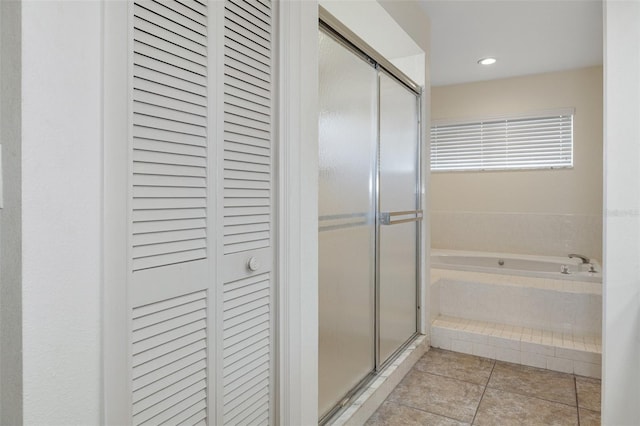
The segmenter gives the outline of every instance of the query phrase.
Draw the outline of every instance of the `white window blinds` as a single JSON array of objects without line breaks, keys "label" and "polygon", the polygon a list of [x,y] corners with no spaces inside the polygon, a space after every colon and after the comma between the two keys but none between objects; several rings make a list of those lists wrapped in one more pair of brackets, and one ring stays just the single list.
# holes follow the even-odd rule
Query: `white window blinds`
[{"label": "white window blinds", "polygon": [[518,117],[469,122],[444,122],[434,123],[431,128],[431,171],[437,171],[501,170],[518,169],[536,169],[565,168],[573,166],[573,110],[565,110],[538,116]]}]

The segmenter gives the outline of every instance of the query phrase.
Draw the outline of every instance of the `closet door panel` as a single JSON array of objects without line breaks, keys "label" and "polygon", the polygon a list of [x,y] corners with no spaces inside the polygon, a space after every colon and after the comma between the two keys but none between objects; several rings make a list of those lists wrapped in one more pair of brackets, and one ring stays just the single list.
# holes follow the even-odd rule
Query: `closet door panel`
[{"label": "closet door panel", "polygon": [[272,5],[270,1],[257,2],[253,0],[225,0],[224,5],[224,44],[221,49],[223,60],[223,86],[220,106],[223,110],[222,149],[218,163],[221,173],[222,235],[218,235],[222,259],[222,287],[219,291],[220,326],[219,331],[220,398],[219,403],[221,424],[273,424],[274,364],[274,286],[272,249],[273,233],[273,176],[272,119],[273,115],[272,46]]},{"label": "closet door panel", "polygon": [[211,252],[212,230],[208,225],[211,213],[211,188],[209,163],[211,132],[207,117],[212,101],[209,96],[209,63],[208,10],[206,5],[190,1],[168,1],[160,3],[138,0],[132,6],[131,104],[130,207],[130,280],[128,292],[130,304],[130,332],[129,336],[131,379],[131,423],[135,425],[188,422],[208,422],[209,347],[211,343],[208,337],[211,312]]}]

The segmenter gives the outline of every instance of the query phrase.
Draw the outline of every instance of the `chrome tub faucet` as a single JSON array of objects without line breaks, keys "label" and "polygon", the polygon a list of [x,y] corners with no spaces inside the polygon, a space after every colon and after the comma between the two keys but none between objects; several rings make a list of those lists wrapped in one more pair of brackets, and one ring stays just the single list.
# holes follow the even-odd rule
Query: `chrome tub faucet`
[{"label": "chrome tub faucet", "polygon": [[578,254],[569,254],[568,257],[571,258],[579,258],[581,259],[583,264],[588,264],[590,263],[590,259],[586,256]]}]

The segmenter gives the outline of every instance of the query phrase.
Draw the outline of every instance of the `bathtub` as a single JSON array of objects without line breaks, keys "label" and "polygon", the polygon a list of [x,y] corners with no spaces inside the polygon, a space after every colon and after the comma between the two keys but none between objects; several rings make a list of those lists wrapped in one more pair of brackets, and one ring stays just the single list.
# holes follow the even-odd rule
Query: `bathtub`
[{"label": "bathtub", "polygon": [[431,254],[431,268],[468,271],[506,275],[534,277],[561,280],[588,282],[602,282],[601,267],[598,262],[592,260],[590,264],[583,264],[580,258],[521,255],[484,252],[478,252],[432,249]]},{"label": "bathtub", "polygon": [[564,257],[532,256],[508,254],[443,250],[431,250],[430,295],[431,346],[510,362],[592,377],[600,377],[601,364],[602,292],[601,268],[597,262],[592,264],[596,272],[589,272],[590,265],[582,265],[581,260]]}]

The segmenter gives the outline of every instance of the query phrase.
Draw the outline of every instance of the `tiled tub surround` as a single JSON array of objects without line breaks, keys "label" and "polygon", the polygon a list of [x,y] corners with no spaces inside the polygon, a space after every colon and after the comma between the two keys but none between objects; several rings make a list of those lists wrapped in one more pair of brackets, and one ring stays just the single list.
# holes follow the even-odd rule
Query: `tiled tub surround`
[{"label": "tiled tub surround", "polygon": [[439,269],[432,269],[431,278],[432,346],[444,349],[520,364],[591,377],[600,377],[601,365],[601,351],[602,291],[600,283],[573,281]]},{"label": "tiled tub surround", "polygon": [[598,260],[602,259],[602,215],[568,214],[477,212],[431,210],[431,247],[439,249],[468,250],[551,256],[565,256],[569,253],[580,253]]}]

